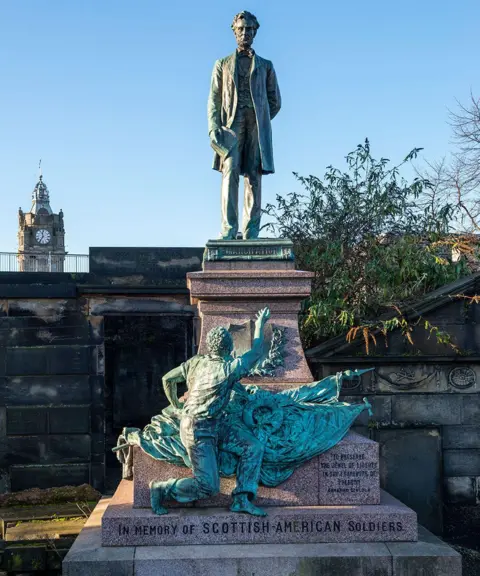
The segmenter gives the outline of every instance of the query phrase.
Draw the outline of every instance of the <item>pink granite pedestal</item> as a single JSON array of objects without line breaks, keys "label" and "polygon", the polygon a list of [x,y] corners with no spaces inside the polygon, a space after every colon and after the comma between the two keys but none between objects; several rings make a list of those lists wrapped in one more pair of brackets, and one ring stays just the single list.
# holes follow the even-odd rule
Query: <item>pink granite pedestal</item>
[{"label": "pink granite pedestal", "polygon": [[[301,302],[310,295],[313,273],[294,270],[294,262],[289,256],[284,259],[269,260],[267,255],[262,260],[245,260],[248,256],[248,250],[252,250],[251,258],[255,257],[255,250],[262,254],[273,248],[268,246],[269,242],[265,240],[249,245],[247,241],[242,244],[242,250],[237,259],[230,255],[228,260],[205,260],[203,271],[187,273],[187,281],[193,303],[198,303],[202,324],[199,354],[206,353],[206,336],[211,329],[217,326],[225,326],[238,330],[254,320],[257,311],[266,306],[271,310],[270,325],[285,329],[284,366],[277,369],[273,377],[248,379],[259,384],[272,383],[294,384],[311,382],[313,378],[305,358],[299,335],[298,318]],[[236,248],[233,244],[230,250],[234,252]],[[272,245],[281,241],[272,240]]]},{"label": "pink granite pedestal", "polygon": [[[379,457],[379,444],[351,431],[344,439],[330,450],[311,460],[294,472],[289,479],[276,487],[259,486],[256,503],[261,506],[319,506],[378,504],[380,500]],[[171,478],[191,477],[191,470],[153,459],[136,446],[134,452],[134,497],[133,504],[135,508],[150,507],[150,496],[149,483],[153,480],[165,481]],[[235,486],[235,478],[221,478],[220,493],[214,497],[196,502],[195,507],[229,506],[231,502],[231,494]],[[168,507],[181,507],[177,502],[169,502]]]},{"label": "pink granite pedestal", "polygon": [[268,508],[268,517],[260,518],[232,512],[226,508],[177,508],[162,516],[155,515],[150,509],[134,508],[131,482],[123,480],[102,519],[102,546],[161,546],[201,544],[248,544],[342,542],[401,542],[417,540],[417,520],[416,513],[388,494],[383,493],[380,505],[342,506],[286,506]]}]

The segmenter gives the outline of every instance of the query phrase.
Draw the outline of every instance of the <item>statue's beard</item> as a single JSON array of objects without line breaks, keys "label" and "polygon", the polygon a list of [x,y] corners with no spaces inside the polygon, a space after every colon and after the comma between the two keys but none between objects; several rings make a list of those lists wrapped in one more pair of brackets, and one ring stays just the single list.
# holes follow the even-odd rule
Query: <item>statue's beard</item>
[{"label": "statue's beard", "polygon": [[253,42],[251,41],[242,41],[238,40],[237,43],[240,50],[247,50],[251,48]]}]

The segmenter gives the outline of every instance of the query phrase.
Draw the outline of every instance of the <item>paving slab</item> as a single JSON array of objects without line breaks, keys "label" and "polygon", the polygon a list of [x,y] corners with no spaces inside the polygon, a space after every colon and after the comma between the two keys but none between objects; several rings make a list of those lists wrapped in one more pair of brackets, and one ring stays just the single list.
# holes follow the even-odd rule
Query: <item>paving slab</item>
[{"label": "paving slab", "polygon": [[81,531],[85,523],[84,517],[66,519],[62,518],[54,520],[37,521],[29,522],[20,522],[13,526],[7,528],[5,539],[8,542],[29,540],[33,541],[40,540],[58,540],[70,536],[77,536]]},{"label": "paving slab", "polygon": [[333,544],[244,545],[189,546],[181,547],[143,547],[137,549],[135,559],[135,576],[250,576],[254,575],[271,576],[315,576],[319,574],[333,574],[353,576],[392,576],[391,557],[384,543],[340,544]]},{"label": "paving slab", "polygon": [[392,560],[393,576],[461,576],[462,572],[462,560],[461,555],[448,545],[419,525],[418,538],[418,542],[414,543],[410,543],[390,542],[386,544],[392,556]]},{"label": "paving slab", "polygon": [[134,547],[110,548],[102,548],[101,543],[101,525],[103,516],[112,499],[108,497],[101,500],[97,505],[62,563],[62,576],[134,576]]},{"label": "paving slab", "polygon": [[246,515],[233,513],[225,508],[172,508],[168,515],[157,516],[149,509],[133,508],[132,482],[123,480],[120,485],[103,517],[102,526],[102,541],[104,546],[131,546],[217,544],[350,542],[415,541],[417,537],[417,520],[415,512],[405,506],[387,493],[383,493],[380,505],[316,506],[270,507],[266,518],[256,518]]}]

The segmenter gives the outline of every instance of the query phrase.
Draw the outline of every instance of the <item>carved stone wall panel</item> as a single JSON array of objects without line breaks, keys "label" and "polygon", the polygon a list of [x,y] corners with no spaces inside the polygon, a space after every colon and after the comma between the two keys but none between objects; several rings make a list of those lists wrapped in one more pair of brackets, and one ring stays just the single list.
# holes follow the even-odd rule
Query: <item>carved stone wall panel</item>
[{"label": "carved stone wall panel", "polygon": [[387,393],[444,392],[448,391],[446,379],[442,367],[437,365],[423,364],[400,364],[396,365],[377,366],[375,371],[373,372],[372,379],[375,385],[375,392]]},{"label": "carved stone wall panel", "polygon": [[447,370],[447,375],[449,388],[457,392],[467,392],[465,391],[475,392],[479,392],[478,384],[480,367],[476,366],[460,365],[462,366],[454,366]]},{"label": "carved stone wall panel", "polygon": [[[450,393],[473,394],[480,392],[480,366],[473,358],[471,363],[464,362],[452,363],[443,361],[419,362],[412,359],[412,362],[404,362],[388,363],[372,357],[371,367],[376,368],[372,372],[362,375],[361,379],[350,382],[345,382],[342,390],[343,394],[354,395],[382,393],[383,394]],[[344,362],[336,362],[328,363],[328,358],[325,363],[318,363],[312,364],[314,379],[319,380],[333,374],[349,369],[360,369],[368,367],[365,362],[359,363],[347,358]]]},{"label": "carved stone wall panel", "polygon": [[375,386],[374,391],[382,393],[435,393],[476,393],[480,391],[480,366],[463,364],[415,364],[405,364],[378,366],[372,376]]}]

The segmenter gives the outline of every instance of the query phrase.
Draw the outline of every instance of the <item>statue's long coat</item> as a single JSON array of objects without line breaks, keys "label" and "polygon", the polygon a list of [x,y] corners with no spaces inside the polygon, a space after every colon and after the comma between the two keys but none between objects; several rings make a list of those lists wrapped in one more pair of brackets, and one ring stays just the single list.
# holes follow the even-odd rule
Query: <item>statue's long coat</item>
[{"label": "statue's long coat", "polygon": [[[274,168],[271,121],[281,108],[281,98],[273,63],[254,54],[250,77],[251,92],[256,116],[263,174],[274,173]],[[231,128],[236,114],[238,94],[236,73],[237,51],[227,57],[217,60],[214,66],[208,103],[208,127],[209,133],[222,127]],[[222,158],[215,153],[213,168],[222,171]]]}]

